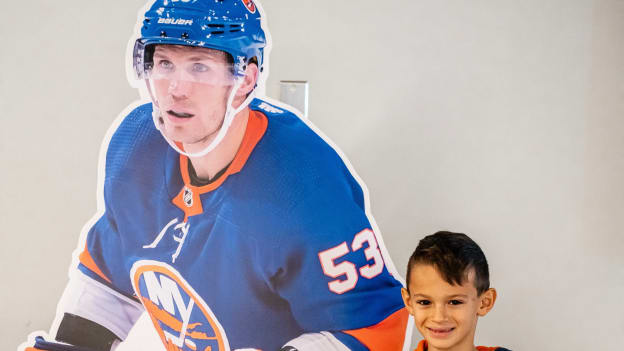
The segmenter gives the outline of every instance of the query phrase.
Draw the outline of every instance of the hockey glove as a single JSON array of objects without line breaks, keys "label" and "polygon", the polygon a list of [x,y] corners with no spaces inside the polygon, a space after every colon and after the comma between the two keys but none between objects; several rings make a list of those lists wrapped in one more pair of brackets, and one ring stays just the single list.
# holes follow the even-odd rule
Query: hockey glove
[{"label": "hockey glove", "polygon": [[25,351],[95,351],[89,348],[75,346],[68,344],[47,341],[42,337],[38,335],[35,339],[35,346],[26,348]]}]

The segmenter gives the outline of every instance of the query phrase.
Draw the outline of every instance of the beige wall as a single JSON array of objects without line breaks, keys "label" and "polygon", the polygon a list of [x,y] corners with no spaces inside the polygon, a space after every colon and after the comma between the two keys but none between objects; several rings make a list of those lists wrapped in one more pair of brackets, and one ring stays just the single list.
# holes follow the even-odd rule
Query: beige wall
[{"label": "beige wall", "polygon": [[[480,243],[490,261],[493,285],[499,290],[499,300],[493,312],[480,322],[477,340],[480,344],[503,344],[518,350],[620,349],[624,341],[624,254],[624,184],[624,0],[425,1],[316,1],[264,0],[274,44],[267,93],[278,98],[278,80],[308,80],[310,84],[309,118],[342,148],[370,190],[371,208],[395,263],[403,275],[409,254],[422,236],[443,229],[466,232]],[[98,149],[109,125],[125,106],[139,97],[126,81],[124,54],[142,0],[116,1],[71,1],[31,1],[3,3],[0,13],[0,31],[4,39],[0,49],[0,191],[0,253],[4,283],[0,298],[4,303],[0,349],[14,349],[31,331],[49,328],[81,227],[94,213]]]}]

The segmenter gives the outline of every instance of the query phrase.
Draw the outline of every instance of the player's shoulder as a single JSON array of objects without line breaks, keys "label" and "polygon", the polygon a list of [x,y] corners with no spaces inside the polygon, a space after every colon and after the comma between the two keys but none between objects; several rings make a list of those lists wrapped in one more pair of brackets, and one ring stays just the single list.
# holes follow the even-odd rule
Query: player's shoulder
[{"label": "player's shoulder", "polygon": [[250,105],[250,109],[259,112],[267,117],[268,121],[267,132],[270,140],[279,142],[281,144],[289,142],[295,144],[290,147],[297,145],[304,145],[311,142],[321,142],[322,145],[326,145],[323,139],[305,122],[303,117],[291,107],[277,102],[267,98],[263,99],[255,98]]},{"label": "player's shoulder", "polygon": [[[258,146],[261,154],[269,157],[273,162],[268,163],[275,165],[275,171],[282,172],[286,169],[300,177],[304,178],[308,175],[314,175],[316,171],[327,177],[329,173],[334,173],[340,170],[343,160],[326,139],[320,135],[300,116],[285,105],[277,105],[274,101],[255,99],[251,104],[250,108],[261,113],[267,117],[268,123],[266,131]],[[305,174],[296,174],[301,168],[309,171]]]},{"label": "player's shoulder", "polygon": [[265,98],[254,98],[249,105],[250,109],[262,112],[264,114],[268,117],[276,117],[289,118],[295,116],[295,112],[289,107],[278,103],[269,99]]},{"label": "player's shoulder", "polygon": [[295,186],[309,184],[308,180],[314,180],[319,183],[325,181],[331,182],[338,178],[344,178],[345,173],[349,173],[345,165],[345,161],[337,151],[325,137],[320,135],[310,123],[306,121],[283,105],[278,105],[267,100],[255,99],[250,107],[266,116],[268,121],[265,133],[257,146],[257,156],[261,159],[262,173],[288,185],[288,178],[296,182]]},{"label": "player's shoulder", "polygon": [[106,159],[106,169],[107,177],[113,175],[126,168],[130,164],[140,167],[145,167],[154,163],[150,155],[162,155],[162,151],[166,149],[166,143],[160,135],[160,133],[155,127],[152,118],[152,106],[151,102],[128,107],[117,127],[113,131],[107,146]]},{"label": "player's shoulder", "polygon": [[112,147],[121,147],[127,144],[139,141],[147,137],[148,138],[153,134],[159,134],[152,122],[152,103],[145,103],[134,106],[130,106],[127,108],[128,112],[122,112],[123,116],[121,121],[114,131],[109,144],[109,149]]},{"label": "player's shoulder", "polygon": [[[256,196],[280,208],[275,213],[289,213],[288,220],[296,221],[312,213],[323,214],[319,209],[331,203],[345,212],[362,211],[364,204],[364,198],[362,188],[348,167],[348,163],[335,148],[309,125],[286,107],[263,100],[256,99],[250,108],[264,114],[268,120],[267,130],[248,161],[248,169],[244,177],[254,184],[262,184],[262,186],[244,186],[245,196],[250,191],[256,191]],[[279,221],[284,222],[284,217],[280,216]],[[333,215],[327,212],[327,217]]]}]

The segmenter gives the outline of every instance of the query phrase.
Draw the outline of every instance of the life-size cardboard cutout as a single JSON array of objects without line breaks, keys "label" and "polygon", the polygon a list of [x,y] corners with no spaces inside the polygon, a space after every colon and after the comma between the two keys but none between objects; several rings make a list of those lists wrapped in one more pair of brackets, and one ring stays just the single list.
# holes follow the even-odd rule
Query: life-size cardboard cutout
[{"label": "life-size cardboard cutout", "polygon": [[[101,149],[98,185],[98,213],[85,225],[70,271],[70,282],[62,298],[47,342],[39,340],[34,350],[51,350],[53,339],[78,346],[67,321],[76,316],[96,323],[112,334],[107,350],[118,346],[142,312],[146,310],[163,344],[170,350],[215,351],[245,349],[274,350],[407,350],[411,331],[400,293],[402,284],[368,208],[368,193],[341,151],[309,122],[303,120],[290,107],[263,96],[271,41],[261,5],[250,0],[159,0],[140,11],[136,35],[128,45],[134,73],[128,81],[141,92],[142,100],[128,106],[109,130]],[[22,348],[34,344],[34,334]]]}]

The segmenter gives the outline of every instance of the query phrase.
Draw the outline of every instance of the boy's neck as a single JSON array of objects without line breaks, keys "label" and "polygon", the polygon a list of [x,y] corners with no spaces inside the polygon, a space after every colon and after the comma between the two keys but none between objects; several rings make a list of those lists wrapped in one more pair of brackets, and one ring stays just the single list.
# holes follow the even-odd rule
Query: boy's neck
[{"label": "boy's neck", "polygon": [[415,351],[478,351],[477,347],[475,346],[473,342],[464,343],[456,344],[449,348],[437,348],[432,345],[428,345],[424,339],[418,346],[420,346]]}]

